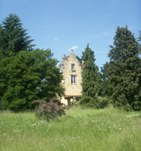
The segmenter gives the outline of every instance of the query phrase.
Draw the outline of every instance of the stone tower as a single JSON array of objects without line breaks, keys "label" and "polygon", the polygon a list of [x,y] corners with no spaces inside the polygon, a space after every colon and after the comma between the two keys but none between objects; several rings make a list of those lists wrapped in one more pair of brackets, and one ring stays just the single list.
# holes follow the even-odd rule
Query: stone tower
[{"label": "stone tower", "polygon": [[71,50],[71,52],[68,56],[64,56],[60,65],[60,69],[63,75],[62,85],[63,85],[65,89],[65,94],[63,98],[62,96],[61,102],[65,104],[66,105],[67,105],[72,101],[76,100],[80,98],[82,94],[82,88],[81,84],[82,80],[81,74],[82,70],[82,66],[81,61],[75,54],[73,50]]}]

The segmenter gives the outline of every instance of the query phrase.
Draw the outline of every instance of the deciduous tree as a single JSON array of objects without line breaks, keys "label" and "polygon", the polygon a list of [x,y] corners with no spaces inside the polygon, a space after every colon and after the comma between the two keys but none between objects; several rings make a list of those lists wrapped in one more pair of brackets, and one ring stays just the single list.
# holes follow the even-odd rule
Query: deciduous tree
[{"label": "deciduous tree", "polygon": [[0,94],[1,108],[4,109],[10,109],[15,111],[19,111],[33,108],[33,103],[32,105],[33,100],[39,99],[43,99],[47,101],[54,97],[62,95],[64,90],[60,84],[62,79],[62,76],[57,65],[57,60],[53,58],[52,59],[52,54],[50,50],[36,50],[27,52],[25,51],[20,51],[17,55],[9,57],[6,57],[1,60],[0,67]]}]

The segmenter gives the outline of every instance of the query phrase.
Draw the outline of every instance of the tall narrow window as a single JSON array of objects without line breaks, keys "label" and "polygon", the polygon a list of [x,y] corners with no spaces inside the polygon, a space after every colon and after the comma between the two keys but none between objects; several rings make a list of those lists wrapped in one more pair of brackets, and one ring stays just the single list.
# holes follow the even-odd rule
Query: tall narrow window
[{"label": "tall narrow window", "polygon": [[71,71],[74,72],[75,72],[75,64],[73,62],[71,65]]},{"label": "tall narrow window", "polygon": [[76,84],[76,75],[71,75],[71,84]]}]

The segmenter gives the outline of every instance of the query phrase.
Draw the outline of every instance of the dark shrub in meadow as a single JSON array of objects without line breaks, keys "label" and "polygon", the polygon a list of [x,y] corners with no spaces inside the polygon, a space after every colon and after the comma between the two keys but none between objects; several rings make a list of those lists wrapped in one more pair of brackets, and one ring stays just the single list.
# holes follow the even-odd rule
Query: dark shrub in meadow
[{"label": "dark shrub in meadow", "polygon": [[65,115],[65,111],[64,110],[65,108],[61,102],[57,99],[52,99],[48,102],[44,101],[43,100],[39,101],[36,102],[39,103],[39,107],[36,112],[36,116],[40,119],[49,121],[57,118],[58,117],[63,116],[61,115]]}]

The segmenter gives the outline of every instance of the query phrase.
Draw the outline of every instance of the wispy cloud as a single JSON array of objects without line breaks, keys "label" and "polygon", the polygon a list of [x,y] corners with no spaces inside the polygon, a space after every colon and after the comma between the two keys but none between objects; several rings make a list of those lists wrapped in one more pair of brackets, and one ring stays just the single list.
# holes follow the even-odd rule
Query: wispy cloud
[{"label": "wispy cloud", "polygon": [[78,49],[78,46],[75,45],[70,48],[68,49],[70,50],[74,50]]}]

